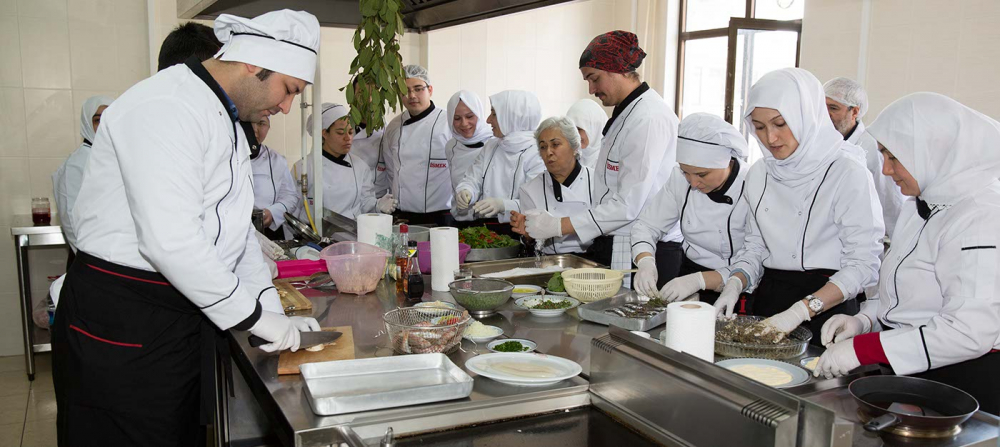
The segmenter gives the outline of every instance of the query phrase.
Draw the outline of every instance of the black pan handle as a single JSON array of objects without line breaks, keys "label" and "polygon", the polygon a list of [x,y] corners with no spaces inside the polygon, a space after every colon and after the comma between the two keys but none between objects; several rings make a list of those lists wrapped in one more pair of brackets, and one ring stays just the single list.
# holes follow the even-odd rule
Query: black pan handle
[{"label": "black pan handle", "polygon": [[887,413],[872,419],[865,423],[863,427],[867,432],[878,432],[896,425],[900,422],[900,419],[895,415],[891,413]]},{"label": "black pan handle", "polygon": [[262,338],[255,335],[250,335],[248,339],[249,345],[254,348],[258,348],[260,346],[270,343],[266,340]]}]

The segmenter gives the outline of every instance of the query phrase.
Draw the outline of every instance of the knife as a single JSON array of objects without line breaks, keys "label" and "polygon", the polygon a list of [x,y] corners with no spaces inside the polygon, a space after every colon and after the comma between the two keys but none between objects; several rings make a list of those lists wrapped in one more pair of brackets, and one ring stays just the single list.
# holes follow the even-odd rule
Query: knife
[{"label": "knife", "polygon": [[[332,342],[340,337],[343,333],[334,331],[310,331],[306,332],[300,332],[301,341],[300,342],[300,349],[304,349]],[[255,335],[251,335],[248,340],[251,347],[257,348],[258,347],[270,343],[266,340]]]}]

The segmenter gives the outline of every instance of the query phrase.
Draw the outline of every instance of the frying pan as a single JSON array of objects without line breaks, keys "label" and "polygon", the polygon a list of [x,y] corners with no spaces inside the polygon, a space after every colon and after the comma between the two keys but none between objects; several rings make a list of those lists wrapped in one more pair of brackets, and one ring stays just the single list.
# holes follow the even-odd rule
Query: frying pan
[{"label": "frying pan", "polygon": [[855,380],[847,388],[857,403],[860,411],[870,418],[862,427],[868,432],[883,432],[912,437],[939,437],[952,436],[958,432],[958,426],[978,411],[979,405],[975,398],[960,389],[941,383],[919,378],[900,376],[870,376]]}]

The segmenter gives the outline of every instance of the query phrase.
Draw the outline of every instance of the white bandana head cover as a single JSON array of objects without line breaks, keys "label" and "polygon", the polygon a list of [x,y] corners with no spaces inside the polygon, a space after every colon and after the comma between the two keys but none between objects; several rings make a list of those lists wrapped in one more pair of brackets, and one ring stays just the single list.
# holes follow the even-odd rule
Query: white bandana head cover
[{"label": "white bandana head cover", "polygon": [[980,191],[1000,177],[1000,123],[948,97],[936,93],[920,92],[905,96],[886,107],[867,130],[872,136],[897,158],[918,183],[921,199],[931,204],[950,205]]},{"label": "white bandana head cover", "polygon": [[[329,129],[333,124],[333,123],[349,114],[349,110],[343,105],[331,103],[323,103],[321,107],[321,113],[322,129],[325,130]],[[313,118],[311,113],[307,118],[306,125],[307,132],[311,137],[313,134]]]},{"label": "white bandana head cover", "polygon": [[[453,95],[449,101],[447,107],[447,117],[450,121],[453,135],[456,140],[463,144],[469,145],[477,143],[483,142],[492,137],[493,135],[487,120],[489,114],[485,113],[485,108],[477,94],[467,90],[461,90]],[[477,125],[474,133],[471,138],[464,138],[454,127],[454,118],[459,101],[465,104],[477,118]]]},{"label": "white bandana head cover", "polygon": [[104,106],[110,106],[114,98],[107,96],[101,95],[88,98],[82,105],[80,118],[81,120],[80,134],[83,139],[93,143],[95,138],[96,132],[93,127],[93,117],[96,113],[99,107]]},{"label": "white bandana head cover", "polygon": [[224,61],[243,62],[313,83],[316,70],[316,64],[320,43],[320,27],[317,18],[308,12],[284,9],[267,13],[252,19],[248,19],[223,13],[215,20],[214,27],[216,36],[223,45],[216,57]]},{"label": "white bandana head cover", "polygon": [[746,161],[748,150],[747,143],[737,129],[721,118],[707,113],[695,113],[685,117],[679,124],[677,148],[677,162],[696,167],[712,169],[722,169],[728,167],[732,158]]}]

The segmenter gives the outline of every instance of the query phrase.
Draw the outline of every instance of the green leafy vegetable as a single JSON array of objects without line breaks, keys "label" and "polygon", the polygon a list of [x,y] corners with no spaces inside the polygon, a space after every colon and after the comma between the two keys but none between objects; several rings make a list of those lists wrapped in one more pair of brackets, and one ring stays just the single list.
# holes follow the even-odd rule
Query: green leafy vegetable
[{"label": "green leafy vegetable", "polygon": [[519,243],[509,236],[505,235],[499,235],[483,226],[481,227],[472,227],[464,229],[459,232],[459,242],[467,244],[473,249],[496,248],[501,248],[514,246]]},{"label": "green leafy vegetable", "polygon": [[522,352],[528,350],[529,348],[516,341],[508,341],[494,346],[493,350],[500,352]]},{"label": "green leafy vegetable", "polygon": [[570,307],[571,303],[567,300],[553,301],[549,300],[545,300],[532,307],[532,309],[543,310],[549,310],[564,309]]},{"label": "green leafy vegetable", "polygon": [[561,273],[557,272],[551,277],[547,283],[547,289],[551,292],[565,292],[565,288],[563,280]]}]

